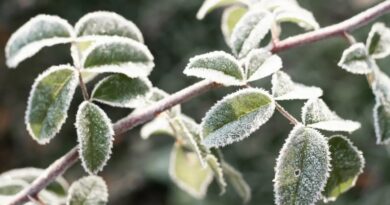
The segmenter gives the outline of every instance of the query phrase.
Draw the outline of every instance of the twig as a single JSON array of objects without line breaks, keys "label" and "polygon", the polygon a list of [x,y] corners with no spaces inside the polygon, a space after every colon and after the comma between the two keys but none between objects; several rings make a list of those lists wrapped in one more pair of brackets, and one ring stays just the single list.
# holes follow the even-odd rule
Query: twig
[{"label": "twig", "polygon": [[[390,10],[390,1],[385,1],[349,19],[337,24],[319,29],[315,31],[310,32],[292,37],[286,39],[275,43],[275,44],[271,51],[274,53],[280,52],[285,50],[331,37],[342,35],[344,32],[353,30],[366,24],[372,21]],[[117,122],[114,126],[117,136],[127,131],[135,126],[150,120],[158,114],[165,110],[170,108],[175,105],[184,102],[213,88],[218,86],[217,84],[206,81],[201,81],[182,90],[161,101],[156,103],[136,114],[130,115]],[[76,146],[70,151],[47,168],[44,174],[39,177],[28,187],[24,190],[18,193],[8,205],[13,205],[22,204],[28,201],[28,196],[36,194],[61,175],[78,160],[78,154]]]},{"label": "twig", "polygon": [[278,103],[275,101],[276,108],[279,112],[280,113],[287,119],[289,120],[291,124],[296,125],[300,123],[298,120],[287,111]]}]

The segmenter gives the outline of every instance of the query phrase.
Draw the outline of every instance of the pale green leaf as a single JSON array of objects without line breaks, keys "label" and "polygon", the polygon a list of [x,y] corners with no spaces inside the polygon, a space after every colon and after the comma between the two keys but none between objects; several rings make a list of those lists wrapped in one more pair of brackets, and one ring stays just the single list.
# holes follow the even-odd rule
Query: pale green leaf
[{"label": "pale green leaf", "polygon": [[107,204],[108,200],[108,192],[107,185],[101,177],[97,176],[88,176],[80,179],[73,183],[70,188],[68,197],[67,201],[67,205],[103,205]]},{"label": "pale green leaf", "polygon": [[375,71],[372,76],[372,78],[371,87],[374,94],[377,98],[384,102],[390,102],[390,80],[389,76],[385,73],[379,70],[375,63]]},{"label": "pale green leaf", "polygon": [[15,195],[19,192],[23,190],[24,188],[28,186],[28,182],[27,184],[25,181],[18,179],[12,179],[0,176],[0,196],[11,196]]},{"label": "pale green leaf", "polygon": [[277,205],[298,204],[313,205],[320,198],[322,190],[324,189],[330,170],[330,163],[329,150],[326,138],[321,134],[315,130],[310,128],[306,128],[301,125],[297,125],[291,132],[288,137],[280,152],[275,170],[276,172],[274,182],[275,201]]},{"label": "pale green leaf", "polygon": [[206,195],[207,189],[213,178],[212,170],[208,167],[204,168],[199,161],[197,156],[194,152],[186,150],[185,148],[177,144],[175,144],[172,150],[170,160],[170,164],[169,173],[172,179],[181,189],[185,191],[193,197],[201,199]]},{"label": "pale green leaf", "polygon": [[130,38],[136,41],[143,43],[143,37],[141,32],[137,26],[132,22],[117,14],[113,12],[103,11],[98,11],[90,13],[85,15],[79,19],[75,26],[75,32],[78,37],[91,37],[91,40],[100,36],[118,36]]},{"label": "pale green leaf", "polygon": [[304,124],[310,127],[330,131],[339,131],[352,132],[360,128],[360,123],[349,120],[345,120],[339,117],[335,112],[331,111],[322,99],[314,98],[309,100],[308,100],[302,109],[302,120]]},{"label": "pale green leaf", "polygon": [[145,78],[130,78],[125,75],[121,74],[114,74],[103,79],[97,84],[92,92],[91,97],[94,100],[106,104],[113,106],[120,107],[135,108],[140,106],[146,103],[147,96],[150,92],[152,86],[150,81]]},{"label": "pale green leaf", "polygon": [[287,73],[280,71],[279,71],[272,75],[272,93],[275,98],[275,100],[299,100],[315,98],[322,96],[323,92],[320,88],[313,86],[308,86],[301,84],[293,82],[291,78]]},{"label": "pale green leaf", "polygon": [[338,196],[347,191],[354,186],[358,177],[363,171],[363,169],[365,162],[361,152],[355,147],[349,139],[343,136],[339,135],[331,136],[328,142],[331,155],[331,165],[332,169],[323,193],[325,203],[326,202],[331,201],[335,201],[338,197]]},{"label": "pale green leaf", "polygon": [[230,45],[234,54],[241,58],[246,56],[251,50],[259,47],[261,42],[265,36],[269,31],[272,25],[273,21],[273,15],[269,12],[265,10],[259,9],[254,9],[247,12],[238,22],[233,30],[230,41]]},{"label": "pale green leaf", "polygon": [[254,88],[247,88],[227,96],[213,106],[206,114],[206,116],[202,119],[201,128],[201,135],[203,140],[203,144],[209,147],[221,147],[243,139],[247,137],[256,130],[263,124],[268,121],[274,112],[275,107],[275,103],[272,97],[265,90]]},{"label": "pale green leaf", "polygon": [[317,22],[312,13],[298,6],[288,5],[290,6],[280,6],[275,9],[274,9],[273,13],[275,17],[275,21],[278,23],[288,22],[295,23],[299,26],[307,30],[315,30],[320,28],[319,24]]},{"label": "pale green leaf", "polygon": [[223,11],[221,23],[221,28],[225,41],[229,46],[230,44],[230,39],[234,28],[243,15],[248,11],[248,9],[244,7],[240,6],[231,6]]},{"label": "pale green leaf", "polygon": [[239,195],[243,200],[244,203],[246,203],[250,201],[251,197],[251,190],[249,186],[242,176],[242,174],[233,167],[227,163],[226,162],[222,162],[222,165],[223,171],[228,181],[233,187]]},{"label": "pale green leaf", "polygon": [[140,134],[142,139],[149,139],[151,136],[156,135],[164,135],[175,136],[175,134],[171,126],[170,125],[169,121],[166,117],[166,116],[159,115],[159,116],[155,118],[151,121],[143,125],[141,129]]},{"label": "pale green leaf", "polygon": [[[170,96],[169,95],[167,92],[155,87],[151,89],[151,93],[148,96],[147,102],[145,106],[150,106]],[[181,114],[181,108],[180,104],[177,105],[164,112],[162,113],[164,113],[170,117],[175,117]],[[138,108],[133,112],[138,112],[144,108],[141,107],[139,108]]]},{"label": "pale green leaf", "polygon": [[379,58],[383,58],[389,55],[390,53],[390,29],[386,27],[384,23],[375,23],[372,27],[367,39],[366,45],[369,55],[370,55],[374,58],[378,59]]},{"label": "pale green leaf", "polygon": [[374,126],[376,135],[376,140],[377,144],[388,144],[390,141],[390,106],[389,102],[387,102],[381,101],[378,97],[376,100],[376,104],[373,111]]},{"label": "pale green leaf", "polygon": [[76,70],[72,66],[66,65],[62,65],[60,66],[53,66],[37,77],[32,87],[28,101],[25,117],[25,122],[27,126],[27,129],[34,140],[41,144],[48,143],[59,131],[66,119],[68,110],[76,88],[78,84],[78,75]]},{"label": "pale green leaf", "polygon": [[106,72],[113,73],[121,73],[133,78],[138,77],[144,77],[148,76],[154,67],[153,56],[145,45],[131,39],[120,37],[110,37],[96,43],[89,47],[83,56],[82,65],[84,69],[83,72],[90,73],[102,73]]},{"label": "pale green leaf", "polygon": [[44,47],[71,42],[74,35],[73,27],[65,20],[57,16],[47,15],[39,15],[31,19],[16,31],[9,39],[5,48],[6,62],[9,67],[16,67],[19,63],[28,58],[32,56],[38,52]]},{"label": "pale green leaf", "polygon": [[212,171],[213,173],[220,190],[220,195],[224,194],[226,192],[226,188],[227,184],[224,177],[224,174],[221,163],[218,159],[217,157],[216,157],[212,154],[208,154],[206,157],[206,161],[208,165],[208,166]]},{"label": "pale green leaf", "polygon": [[344,51],[340,60],[338,63],[338,67],[339,66],[347,71],[352,73],[355,74],[367,74],[371,72],[372,72],[373,63],[371,58],[369,56],[366,48],[364,44],[362,43],[357,43],[352,45]]},{"label": "pale green leaf", "polygon": [[254,81],[268,76],[271,75],[282,68],[282,62],[281,58],[277,55],[272,55],[270,52],[263,49],[255,49],[250,52],[246,58],[245,67],[245,74],[248,82]]},{"label": "pale green leaf", "polygon": [[218,8],[234,4],[237,4],[247,2],[244,0],[204,0],[204,1],[201,7],[197,13],[196,15],[197,19],[201,20],[202,19],[209,13],[214,10]]},{"label": "pale green leaf", "polygon": [[103,169],[107,162],[110,157],[111,152],[113,144],[112,144],[114,132],[112,125],[110,120],[102,109],[90,102],[84,101],[79,107],[76,117],[76,124],[75,122],[78,137],[79,147],[79,151],[83,167],[87,172],[91,174],[95,174]]},{"label": "pale green leaf", "polygon": [[244,81],[244,76],[243,69],[238,61],[232,56],[222,51],[216,51],[196,56],[190,59],[189,63],[184,70],[184,74],[189,76],[193,76],[206,79],[229,86],[230,85],[242,85]]}]

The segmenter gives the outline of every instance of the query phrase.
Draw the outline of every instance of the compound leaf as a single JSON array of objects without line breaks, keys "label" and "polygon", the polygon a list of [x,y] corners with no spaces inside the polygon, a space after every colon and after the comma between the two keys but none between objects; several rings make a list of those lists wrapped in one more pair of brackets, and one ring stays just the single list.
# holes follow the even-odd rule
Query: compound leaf
[{"label": "compound leaf", "polygon": [[88,176],[80,179],[73,183],[70,188],[68,197],[67,201],[67,205],[103,205],[107,204],[108,200],[108,192],[107,185],[101,177],[97,176]]},{"label": "compound leaf", "polygon": [[246,59],[245,70],[245,74],[248,82],[254,81],[259,79],[264,78],[274,73],[282,68],[282,62],[281,58],[277,55],[272,55],[270,52],[263,49],[256,49],[251,51],[248,55]]},{"label": "compound leaf", "polygon": [[21,27],[12,35],[7,43],[5,50],[6,60],[7,65],[12,68],[16,67],[19,63],[28,58],[31,57],[38,52],[44,47],[71,42],[74,35],[73,27],[65,20],[57,16],[47,15],[38,15],[30,20]]},{"label": "compound leaf", "polygon": [[326,138],[315,130],[310,128],[303,127],[302,125],[297,125],[291,132],[288,137],[280,152],[275,170],[276,170],[276,175],[274,181],[274,190],[277,205],[292,204],[308,204],[312,205],[321,197],[321,192],[324,188],[329,175],[330,165],[329,149]]},{"label": "compound leaf", "polygon": [[27,126],[27,129],[34,140],[41,144],[47,143],[58,133],[66,119],[68,110],[76,88],[78,84],[78,75],[76,70],[72,66],[66,65],[59,66],[53,66],[37,77],[32,87],[28,101],[27,110],[25,116],[25,122]]},{"label": "compound leaf", "polygon": [[384,23],[375,23],[372,27],[368,37],[367,39],[366,46],[368,50],[369,55],[370,55],[374,58],[378,59],[379,58],[383,58],[389,55],[390,53],[390,29],[386,27]]},{"label": "compound leaf", "polygon": [[229,46],[230,44],[230,40],[233,30],[238,22],[241,18],[248,10],[248,9],[241,6],[231,6],[223,11],[221,23],[221,28],[225,41]]},{"label": "compound leaf", "polygon": [[202,119],[201,128],[201,135],[203,140],[203,144],[209,147],[221,147],[243,139],[255,131],[263,124],[269,120],[273,113],[275,108],[275,103],[272,97],[264,90],[255,88],[248,88],[229,95],[225,97],[214,105],[206,114],[206,116]]},{"label": "compound leaf", "polygon": [[367,74],[371,72],[372,72],[373,63],[369,56],[366,48],[364,44],[362,43],[357,43],[352,45],[344,51],[340,60],[338,63],[338,67],[339,66],[347,71],[352,73],[355,74]]},{"label": "compound leaf", "polygon": [[111,154],[114,131],[110,120],[107,116],[102,109],[90,102],[84,101],[79,107],[76,117],[76,128],[78,137],[79,145],[79,151],[83,167],[87,172],[91,174],[95,174],[103,169]]}]

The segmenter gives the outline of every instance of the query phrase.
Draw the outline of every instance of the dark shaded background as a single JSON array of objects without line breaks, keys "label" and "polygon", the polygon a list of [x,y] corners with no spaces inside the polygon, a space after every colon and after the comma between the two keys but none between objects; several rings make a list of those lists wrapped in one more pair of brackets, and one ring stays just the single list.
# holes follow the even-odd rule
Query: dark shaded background
[{"label": "dark shaded background", "polygon": [[[212,13],[203,21],[196,21],[195,15],[202,2],[197,0],[35,0],[0,0],[0,44],[3,48],[11,33],[33,16],[42,13],[55,14],[67,19],[73,24],[83,15],[90,11],[103,10],[114,11],[135,22],[143,32],[146,43],[156,58],[156,66],[151,76],[153,84],[169,92],[174,92],[198,80],[183,75],[182,71],[191,56],[214,50],[229,50],[223,41],[220,29],[220,11]],[[390,204],[390,159],[385,147],[376,145],[372,121],[372,110],[374,99],[364,77],[347,73],[336,66],[343,50],[347,45],[342,39],[334,38],[290,50],[280,54],[284,61],[284,68],[296,81],[322,87],[325,91],[324,100],[343,117],[360,121],[363,127],[351,135],[351,139],[364,153],[366,160],[366,167],[355,188],[344,195],[334,204]],[[76,134],[73,126],[75,110],[82,99],[80,91],[77,91],[67,122],[59,135],[48,146],[40,146],[28,136],[24,123],[24,114],[29,91],[35,77],[51,65],[71,62],[68,46],[58,46],[41,51],[37,56],[24,62],[15,70],[6,69],[3,49],[0,52],[0,172],[19,167],[45,167],[76,144]],[[230,187],[224,196],[218,196],[218,187],[213,183],[205,200],[201,201],[194,200],[175,186],[170,180],[168,174],[168,157],[172,144],[172,139],[163,137],[156,137],[148,141],[140,140],[138,128],[126,134],[125,142],[115,147],[112,158],[102,174],[110,188],[110,204],[141,204],[145,205],[188,204],[214,204],[235,205],[242,202]],[[253,198],[250,204],[273,204],[273,189],[272,182],[276,157],[291,128],[287,121],[277,113],[268,123],[246,140],[223,149],[226,159],[243,172],[245,178],[251,185]],[[378,2],[374,0],[329,0],[325,1],[301,0],[301,5],[313,11],[319,23],[323,26],[341,21]],[[199,121],[210,106],[224,95],[235,89],[229,88],[210,92],[182,105],[183,111]],[[113,108],[102,106],[114,121],[128,114],[130,110]],[[86,174],[78,163],[65,174],[66,178],[72,181]],[[304,102],[282,103],[296,117],[300,117],[300,108]],[[364,41],[370,28],[366,26],[353,33],[359,41]],[[303,31],[292,25],[284,25],[284,36],[295,34]],[[388,58],[379,62],[382,69],[389,74],[388,66],[390,62]],[[268,89],[270,79],[266,78],[257,84]],[[379,19],[389,25],[390,16]]]}]

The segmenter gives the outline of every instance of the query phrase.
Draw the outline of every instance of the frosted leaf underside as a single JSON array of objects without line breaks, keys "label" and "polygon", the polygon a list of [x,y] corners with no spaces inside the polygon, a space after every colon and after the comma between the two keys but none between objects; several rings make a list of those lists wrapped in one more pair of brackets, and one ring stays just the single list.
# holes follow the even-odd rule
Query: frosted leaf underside
[{"label": "frosted leaf underside", "polygon": [[245,8],[241,6],[232,6],[228,8],[227,8],[223,11],[221,23],[221,29],[224,36],[225,41],[229,46],[230,44],[230,40],[233,30],[238,22],[241,18],[248,10]]},{"label": "frosted leaf underside", "polygon": [[130,78],[123,74],[114,74],[110,76],[105,78],[98,83],[95,87],[91,95],[92,99],[112,106],[120,107],[135,108],[142,105],[146,103],[146,98],[150,91],[152,86],[148,79],[142,78]]},{"label": "frosted leaf underside", "polygon": [[28,58],[32,56],[38,52],[44,47],[51,46],[58,44],[68,43],[72,40],[73,34],[73,28],[66,20],[62,19],[57,16],[47,15],[38,15],[30,20],[21,27],[12,35],[7,43],[5,50],[6,62],[9,67],[16,67],[19,63]]},{"label": "frosted leaf underside", "polygon": [[221,147],[243,139],[255,131],[263,124],[269,120],[273,113],[275,108],[275,104],[271,96],[264,90],[253,88],[248,88],[229,95],[225,97],[214,105],[206,114],[202,121],[201,128],[201,135],[203,140],[203,144],[209,147]]},{"label": "frosted leaf underside", "polygon": [[335,112],[331,111],[322,99],[315,98],[310,100],[306,103],[302,109],[302,120],[304,124],[310,127],[321,129],[329,131],[339,131],[352,132],[360,128],[360,123],[349,120],[345,120],[339,117]]},{"label": "frosted leaf underside", "polygon": [[113,137],[114,133],[112,125],[110,120],[107,116],[102,109],[90,102],[84,101],[79,107],[76,117],[76,127],[79,145],[79,151],[83,166],[86,171],[91,174],[95,174],[103,169],[111,154]]},{"label": "frosted leaf underside", "polygon": [[362,43],[357,43],[352,45],[344,51],[340,60],[337,65],[349,72],[355,74],[367,74],[371,72],[372,71],[373,63],[369,56],[366,48],[364,44]]},{"label": "frosted leaf underside", "polygon": [[87,176],[89,177],[84,177],[78,180],[72,184],[69,190],[69,193],[67,201],[67,205],[103,205],[107,204],[108,200],[108,192],[107,185],[101,177],[97,176]]},{"label": "frosted leaf underside", "polygon": [[196,15],[197,19],[201,20],[202,19],[209,13],[214,10],[218,8],[230,5],[235,3],[239,3],[243,1],[241,0],[204,0],[204,1],[201,7],[198,11]]},{"label": "frosted leaf underside", "polygon": [[319,199],[329,174],[329,169],[330,161],[327,140],[318,132],[316,130],[298,125],[292,130],[287,139],[280,152],[275,170],[276,170],[276,175],[274,181],[275,200],[277,205],[305,204],[310,205],[314,204]]},{"label": "frosted leaf underside", "polygon": [[327,183],[323,192],[324,200],[325,202],[330,201],[335,201],[339,195],[347,191],[354,186],[356,181],[358,177],[363,171],[364,163],[364,159],[361,152],[354,146],[350,140],[343,136],[339,135],[335,135],[330,138],[328,142],[331,155],[331,166],[332,168]]},{"label": "frosted leaf underside", "polygon": [[226,162],[222,162],[222,167],[229,184],[231,184],[238,194],[242,199],[244,203],[246,203],[250,201],[251,197],[251,190],[249,186],[245,180],[240,172]]},{"label": "frosted leaf underside", "polygon": [[386,27],[384,23],[375,23],[372,27],[368,37],[367,40],[366,45],[368,52],[372,57],[377,59],[387,57],[390,53],[390,29]]},{"label": "frosted leaf underside", "polygon": [[243,84],[244,77],[243,70],[238,61],[234,57],[229,54],[222,51],[215,51],[212,52],[196,56],[190,59],[189,63],[184,70],[184,74],[189,76],[193,76],[210,80],[219,83],[226,85],[239,85]]},{"label": "frosted leaf underside", "polygon": [[250,52],[247,57],[245,67],[245,73],[247,80],[247,82],[249,82],[261,79],[273,74],[274,73],[282,68],[282,61],[280,57],[276,55],[272,55],[270,52],[263,49],[255,49]]},{"label": "frosted leaf underside", "polygon": [[76,71],[73,67],[66,65],[60,66],[53,66],[37,77],[32,87],[27,105],[27,108],[25,116],[25,122],[27,126],[27,129],[34,140],[41,144],[47,143],[58,133],[66,119],[68,110],[76,88],[78,84],[78,76]]},{"label": "frosted leaf underside", "polygon": [[287,73],[281,71],[277,71],[272,77],[272,93],[276,100],[294,100],[305,99],[316,98],[322,96],[323,92],[320,88],[312,86],[308,86],[301,84],[293,82],[291,78]]},{"label": "frosted leaf underside", "polygon": [[307,30],[312,30],[319,29],[320,27],[313,15],[312,13],[298,6],[287,5],[285,6],[280,6],[276,8],[273,12],[275,16],[275,21],[279,23],[286,22],[296,23],[299,26]]}]

